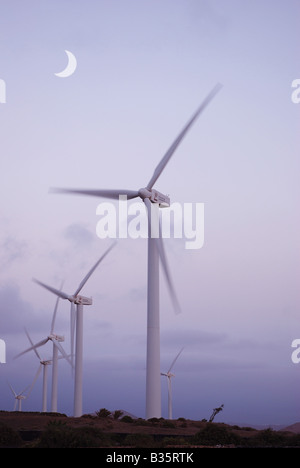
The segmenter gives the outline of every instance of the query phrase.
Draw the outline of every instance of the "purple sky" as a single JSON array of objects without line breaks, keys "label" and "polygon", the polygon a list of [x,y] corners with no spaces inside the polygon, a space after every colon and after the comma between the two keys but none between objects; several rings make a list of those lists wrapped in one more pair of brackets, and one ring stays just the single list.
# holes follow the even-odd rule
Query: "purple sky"
[{"label": "purple sky", "polygon": [[[1,143],[0,268],[0,336],[7,345],[7,364],[0,364],[0,409],[11,410],[14,403],[7,381],[19,392],[32,382],[39,362],[33,353],[13,361],[13,357],[28,346],[24,325],[37,342],[49,333],[56,297],[33,282],[34,277],[57,288],[64,279],[64,289],[72,294],[89,269],[112,242],[96,237],[98,199],[49,194],[50,187],[139,189],[147,184],[157,164],[188,119],[215,84],[220,81],[224,86],[189,132],[154,187],[170,196],[172,202],[205,204],[205,240],[202,249],[187,250],[182,239],[166,239],[165,246],[182,310],[180,315],[174,314],[164,278],[161,274],[161,368],[165,372],[183,345],[184,349],[174,368],[173,391],[173,418],[208,419],[214,407],[225,404],[219,421],[255,424],[290,424],[300,420],[300,368],[291,361],[291,342],[300,336],[299,295],[299,194],[299,105],[292,102],[292,81],[299,78],[299,1],[178,0],[20,1],[2,2],[0,20],[0,78],[6,82],[6,103],[0,103]],[[84,310],[84,412],[92,412],[101,408],[124,409],[138,416],[145,417],[146,288],[147,245],[145,239],[121,239],[84,288],[84,294],[93,297],[93,305]],[[59,411],[72,415],[73,383],[67,362],[59,361]],[[69,303],[60,301],[56,326],[57,334],[65,334],[65,349],[69,349]],[[54,75],[66,66],[66,49],[76,56],[78,67],[73,75],[63,79]],[[32,411],[41,409],[41,377],[22,409]],[[162,412],[167,417],[167,383],[162,379]],[[39,352],[45,357],[51,356],[51,344]]]}]

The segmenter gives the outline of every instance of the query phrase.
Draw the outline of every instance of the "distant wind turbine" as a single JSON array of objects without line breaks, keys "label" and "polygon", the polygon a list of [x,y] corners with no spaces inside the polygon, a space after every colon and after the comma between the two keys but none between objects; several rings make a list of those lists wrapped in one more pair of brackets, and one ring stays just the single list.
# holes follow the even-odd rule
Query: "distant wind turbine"
[{"label": "distant wind turbine", "polygon": [[31,347],[18,354],[15,358],[17,358],[23,355],[32,350],[34,350],[40,360],[40,366],[38,372],[39,374],[42,364],[44,368],[43,385],[43,401],[42,405],[43,411],[47,411],[45,409],[47,405],[47,367],[52,361],[42,361],[39,355],[36,351],[38,347],[44,346],[48,341],[51,341],[53,345],[52,370],[52,383],[51,406],[51,412],[57,412],[57,395],[58,373],[58,352],[62,353],[61,354],[69,363],[72,367],[72,362],[60,343],[64,341],[64,337],[54,333],[54,329],[57,310],[58,306],[59,298],[57,298],[52,319],[50,332],[48,336],[39,342],[35,344],[33,344],[29,335],[27,331],[26,332],[28,338],[32,345]]},{"label": "distant wind turbine", "polygon": [[[37,372],[31,385],[27,386],[22,392],[17,393],[13,388],[9,382],[8,383],[8,384],[15,399],[14,407],[13,411],[16,411],[17,405],[18,407],[18,411],[22,411],[22,400],[27,399],[29,396],[31,392],[38,377],[39,372]],[[25,396],[25,393],[28,389],[28,392]]]},{"label": "distant wind turbine", "polygon": [[172,419],[172,389],[171,378],[175,376],[171,371],[175,364],[179,356],[182,352],[184,348],[182,348],[173,361],[167,373],[161,373],[162,376],[166,376],[167,377],[168,391],[168,419]]},{"label": "distant wind turbine", "polygon": [[48,366],[52,364],[52,360],[50,359],[42,359],[36,348],[35,349],[34,344],[29,335],[26,329],[25,331],[30,342],[32,346],[32,348],[40,362],[40,364],[38,368],[37,374],[38,376],[43,368],[43,377],[42,398],[42,412],[46,412],[47,410],[47,384],[48,370]]},{"label": "distant wind turbine", "polygon": [[67,193],[100,197],[118,200],[120,196],[126,196],[128,200],[140,197],[145,204],[148,215],[148,275],[147,298],[147,347],[146,370],[146,419],[154,417],[161,417],[160,348],[160,326],[159,303],[159,258],[161,262],[175,310],[179,313],[180,307],[175,292],[165,254],[161,234],[161,229],[159,221],[159,207],[166,207],[170,206],[170,198],[153,188],[154,185],[177,148],[195,121],[221,88],[221,84],[217,84],[208,95],[177,137],[163,157],[155,169],[153,174],[146,187],[138,190],[116,189],[95,189],[97,190],[55,188],[50,191],[60,193]]},{"label": "distant wind turbine", "polygon": [[[55,294],[60,298],[69,300],[71,303],[71,320],[73,323],[71,335],[71,340],[73,343],[72,335],[75,327],[74,320],[74,303],[77,307],[76,312],[76,335],[75,358],[75,374],[74,397],[74,417],[80,417],[82,414],[82,392],[83,360],[83,305],[92,305],[92,298],[89,298],[79,295],[79,293],[100,263],[114,246],[116,244],[112,244],[91,269],[81,282],[75,292],[70,295],[34,279],[34,281],[51,292]],[[71,349],[71,353],[73,356],[73,349]]]}]

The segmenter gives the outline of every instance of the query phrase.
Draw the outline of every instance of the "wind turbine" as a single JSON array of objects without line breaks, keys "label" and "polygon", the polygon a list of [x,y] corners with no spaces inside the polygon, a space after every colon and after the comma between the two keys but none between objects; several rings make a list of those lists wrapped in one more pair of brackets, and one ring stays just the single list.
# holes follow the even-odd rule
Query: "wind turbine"
[{"label": "wind turbine", "polygon": [[50,359],[46,360],[41,358],[41,357],[37,350],[34,346],[34,344],[29,335],[27,331],[26,329],[25,331],[30,342],[32,346],[32,348],[40,362],[40,364],[38,370],[38,376],[43,368],[43,378],[42,399],[42,412],[46,412],[47,410],[47,384],[48,370],[48,366],[52,364],[52,360]]},{"label": "wind turbine", "polygon": [[162,376],[166,376],[167,377],[168,389],[168,419],[172,419],[172,393],[171,378],[175,376],[171,371],[175,364],[179,356],[183,350],[185,348],[182,348],[173,361],[167,373],[161,373]]},{"label": "wind turbine", "polygon": [[[39,375],[39,371],[38,371],[35,376],[33,381],[31,385],[27,386],[22,392],[16,393],[15,391],[9,382],[8,383],[9,386],[13,395],[14,395],[15,401],[14,407],[13,411],[15,411],[18,405],[18,411],[22,411],[21,406],[22,408],[22,400],[28,398]],[[27,389],[28,391],[27,395],[23,395],[26,391]]]},{"label": "wind turbine", "polygon": [[[114,246],[116,244],[112,244],[91,269],[81,282],[75,292],[71,295],[47,285],[35,279],[34,281],[51,292],[55,294],[60,298],[69,300],[71,303],[71,323],[72,334],[75,327],[74,324],[74,304],[76,304],[76,335],[75,358],[75,374],[74,397],[74,417],[80,417],[82,414],[82,379],[83,371],[82,373],[83,365],[83,305],[92,305],[92,298],[87,298],[78,294],[82,289],[92,274],[100,263]],[[71,349],[71,353],[73,354],[73,349]],[[71,341],[73,341],[71,335]]]},{"label": "wind turbine", "polygon": [[218,83],[207,96],[194,114],[184,127],[163,157],[155,169],[153,174],[146,187],[138,190],[116,189],[117,190],[105,189],[96,190],[76,189],[52,189],[52,191],[59,193],[68,193],[101,197],[118,200],[120,196],[126,196],[128,200],[140,197],[145,204],[148,215],[148,268],[147,301],[147,348],[146,371],[146,419],[154,417],[161,417],[161,393],[160,370],[160,335],[159,324],[160,320],[159,313],[159,258],[160,258],[170,292],[174,307],[176,311],[180,310],[179,305],[172,282],[162,243],[159,221],[159,207],[166,207],[170,206],[170,198],[154,189],[153,187],[159,177],[175,151],[186,134],[198,117],[214,97],[221,87]]},{"label": "wind turbine", "polygon": [[[43,402],[42,407],[46,412],[47,388],[47,365],[50,364],[50,361],[42,361],[39,355],[36,350],[37,348],[45,345],[49,341],[51,341],[53,345],[52,370],[52,383],[51,406],[51,412],[57,412],[57,395],[58,373],[58,350],[61,354],[69,363],[72,367],[72,363],[61,344],[64,340],[64,337],[54,333],[54,328],[59,298],[58,296],[55,306],[51,324],[50,332],[48,336],[39,342],[35,344],[33,344],[27,332],[26,332],[29,339],[32,345],[31,347],[18,354],[15,358],[17,358],[32,350],[34,350],[40,360],[40,364],[44,366],[43,387]],[[40,365],[38,372],[42,369]]]}]

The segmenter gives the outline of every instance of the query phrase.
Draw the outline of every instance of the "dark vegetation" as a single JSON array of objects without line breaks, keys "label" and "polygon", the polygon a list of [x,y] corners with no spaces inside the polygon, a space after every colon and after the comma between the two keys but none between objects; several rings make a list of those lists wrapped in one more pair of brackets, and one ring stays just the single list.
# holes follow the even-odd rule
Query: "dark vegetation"
[{"label": "dark vegetation", "polygon": [[[182,418],[171,420],[153,418],[149,420],[135,419],[119,410],[112,413],[103,407],[93,415],[85,415],[80,418],[72,418],[56,413],[34,413],[42,418],[44,425],[37,430],[24,430],[11,427],[0,418],[0,448],[87,448],[116,447],[151,448],[182,447],[230,447],[234,448],[283,447],[300,447],[300,434],[295,434],[291,432],[275,431],[271,429],[257,430],[247,427],[230,426],[225,424],[203,421],[192,421]],[[187,431],[193,427],[193,433]],[[27,413],[22,413],[25,418]]]}]

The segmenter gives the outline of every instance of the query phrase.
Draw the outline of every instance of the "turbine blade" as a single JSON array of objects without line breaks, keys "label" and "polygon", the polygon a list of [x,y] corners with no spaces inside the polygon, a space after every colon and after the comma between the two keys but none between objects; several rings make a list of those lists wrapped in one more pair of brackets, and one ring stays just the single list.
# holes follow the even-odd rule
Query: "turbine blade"
[{"label": "turbine blade", "polygon": [[[64,359],[66,358],[62,355],[60,355],[59,354],[58,359]],[[69,354],[67,355],[70,360],[71,356],[71,355]]]},{"label": "turbine blade", "polygon": [[42,369],[42,364],[40,364],[37,371],[33,381],[29,389],[26,397],[28,398],[37,380]]},{"label": "turbine blade", "polygon": [[[158,229],[158,237],[154,237],[155,244],[158,251],[161,262],[166,279],[169,291],[174,307],[175,313],[179,313],[181,312],[178,300],[175,291],[172,281],[167,260],[166,257],[163,243],[161,235],[161,229],[160,220],[157,221],[159,222]],[[144,199],[146,207],[148,218],[148,236],[151,236],[152,231],[156,226],[152,222],[156,223],[156,218],[152,220],[152,216],[151,203],[148,197]],[[156,229],[153,230],[156,231]]]},{"label": "turbine blade", "polygon": [[168,371],[168,373],[169,373],[175,364],[175,363],[182,352],[184,348],[182,348],[176,356],[171,365]]},{"label": "turbine blade", "polygon": [[155,239],[155,240],[159,253],[163,269],[166,279],[169,291],[173,304],[174,309],[177,314],[181,312],[180,304],[179,303],[175,290],[171,276],[168,263],[166,258],[163,241],[161,237],[159,237]]},{"label": "turbine blade", "polygon": [[[28,331],[27,331],[25,327],[25,332],[31,345],[34,346],[34,344],[30,336],[29,335]],[[34,351],[40,361],[41,361],[41,357],[38,352],[36,348],[34,348]]]},{"label": "turbine blade", "polygon": [[168,150],[159,163],[155,169],[154,173],[147,186],[150,191],[155,183],[165,167],[169,161],[171,157],[192,125],[205,108],[216,94],[222,87],[220,84],[217,84],[208,95],[194,114],[184,127]]},{"label": "turbine blade", "polygon": [[64,299],[72,300],[73,299],[72,296],[69,295],[57,289],[47,285],[38,280],[34,278],[33,277],[33,281],[37,283],[46,289],[60,297]]},{"label": "turbine blade", "polygon": [[77,289],[74,294],[74,296],[77,296],[90,277],[100,263],[114,246],[115,246],[115,243],[113,243],[100,258],[96,263],[91,269],[82,281]]},{"label": "turbine blade", "polygon": [[[159,224],[159,236],[156,238],[154,238],[156,246],[158,250],[160,258],[164,273],[166,278],[169,291],[173,304],[174,309],[176,314],[180,313],[181,310],[173,284],[168,264],[166,257],[163,243],[161,235],[161,224]],[[151,203],[148,197],[143,200],[147,209],[149,226],[148,233],[149,237],[151,234],[151,222],[152,224],[151,215]]]},{"label": "turbine blade", "polygon": [[12,387],[9,382],[7,382],[11,390],[12,394],[16,397],[17,395],[13,388]]},{"label": "turbine blade", "polygon": [[73,189],[55,188],[51,188],[49,192],[56,193],[64,193],[93,196],[105,198],[114,199],[118,200],[120,195],[126,195],[127,199],[131,199],[135,198],[139,196],[138,191],[135,191],[123,189],[104,189],[96,190],[98,189],[93,190],[85,189]]},{"label": "turbine blade", "polygon": [[25,350],[14,357],[14,359],[15,359],[34,349],[39,347],[42,346],[48,342],[49,338],[47,337],[46,339],[42,340],[36,344]]},{"label": "turbine blade", "polygon": [[25,392],[26,390],[30,388],[30,385],[28,385],[23,391],[18,394],[18,396],[22,396]]},{"label": "turbine blade", "polygon": [[[51,326],[50,334],[53,334],[54,330],[55,323],[56,317],[60,296],[58,296],[56,302],[53,315],[52,319]],[[60,290],[61,291],[63,286],[63,282],[62,282]]]},{"label": "turbine blade", "polygon": [[56,340],[52,340],[53,344],[57,347],[61,354],[68,362],[72,367],[72,363],[67,354],[60,343]]},{"label": "turbine blade", "polygon": [[53,315],[51,325],[50,334],[53,334],[55,322],[56,316],[58,305],[60,298],[58,295],[56,302]]}]

